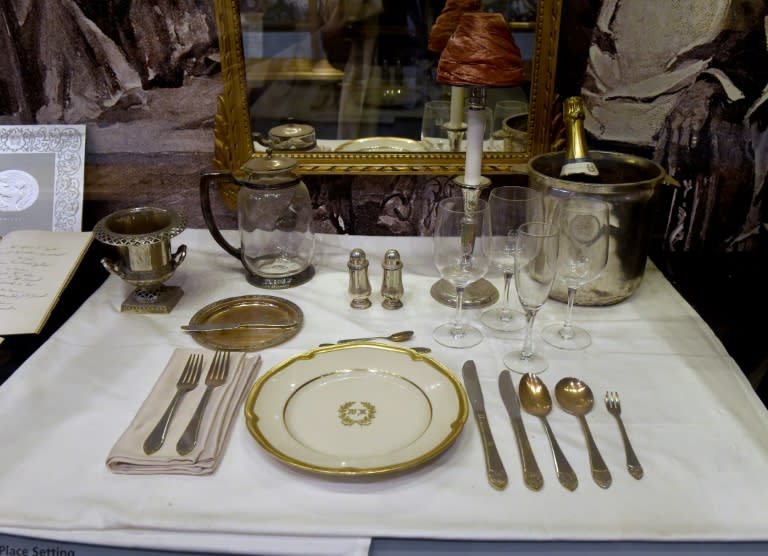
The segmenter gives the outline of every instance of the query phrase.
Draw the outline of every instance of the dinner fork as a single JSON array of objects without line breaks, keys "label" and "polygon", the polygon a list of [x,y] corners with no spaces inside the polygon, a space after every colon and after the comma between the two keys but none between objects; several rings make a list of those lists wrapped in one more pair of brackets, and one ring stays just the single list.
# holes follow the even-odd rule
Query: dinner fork
[{"label": "dinner fork", "polygon": [[643,469],[632,447],[626,432],[621,416],[621,406],[618,393],[608,391],[605,396],[605,402],[607,410],[617,419],[625,450],[628,472],[636,479],[641,479],[643,476]]},{"label": "dinner fork", "polygon": [[149,455],[159,450],[165,440],[170,423],[181,400],[187,392],[192,390],[197,386],[201,373],[203,357],[200,353],[190,355],[178,380],[176,392],[168,407],[152,431],[145,440],[143,447],[145,454]]},{"label": "dinner fork", "polygon": [[181,455],[186,455],[196,446],[199,430],[206,407],[213,389],[224,384],[227,379],[230,360],[230,355],[228,351],[217,350],[214,356],[205,379],[206,389],[188,425],[177,443],[177,452]]}]

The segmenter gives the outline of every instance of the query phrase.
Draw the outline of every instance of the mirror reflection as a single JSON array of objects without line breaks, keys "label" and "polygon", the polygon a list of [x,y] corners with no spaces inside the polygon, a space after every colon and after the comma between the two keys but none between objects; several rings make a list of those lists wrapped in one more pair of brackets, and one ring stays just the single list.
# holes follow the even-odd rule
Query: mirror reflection
[{"label": "mirror reflection", "polygon": [[[313,150],[343,152],[379,152],[448,151],[449,146],[443,125],[450,116],[451,87],[436,82],[436,73],[440,54],[427,48],[430,30],[446,4],[444,0],[239,0],[251,128],[266,144],[299,134]],[[513,88],[487,88],[485,151],[525,152],[531,65],[534,47],[536,0],[483,0],[481,10],[499,12],[510,22],[511,34],[522,52],[527,79],[521,86]]]}]

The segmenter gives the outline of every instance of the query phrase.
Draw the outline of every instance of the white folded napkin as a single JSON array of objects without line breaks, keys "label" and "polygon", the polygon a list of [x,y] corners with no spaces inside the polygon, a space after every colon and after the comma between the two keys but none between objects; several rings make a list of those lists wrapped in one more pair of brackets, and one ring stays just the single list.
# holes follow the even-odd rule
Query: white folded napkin
[{"label": "white folded napkin", "polygon": [[[191,418],[205,390],[205,377],[213,357],[213,352],[205,350],[176,349],[158,380],[127,429],[116,442],[106,460],[106,464],[113,472],[128,474],[181,474],[204,475],[213,473],[218,465],[227,442],[233,418],[261,365],[261,356],[245,357],[243,353],[231,352],[230,357],[230,372],[225,384],[213,389],[200,427],[197,444],[191,452],[183,457],[176,452],[176,444]],[[144,442],[168,406],[176,392],[176,385],[189,356],[194,353],[204,354],[202,373],[197,387],[183,397],[170,424],[164,445],[156,452],[147,456],[143,450]]]}]

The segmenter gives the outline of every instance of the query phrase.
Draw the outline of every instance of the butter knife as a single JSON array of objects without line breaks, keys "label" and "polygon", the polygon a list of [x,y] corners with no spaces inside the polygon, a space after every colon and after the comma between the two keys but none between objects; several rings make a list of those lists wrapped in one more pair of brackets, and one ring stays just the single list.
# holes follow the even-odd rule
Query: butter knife
[{"label": "butter knife", "polygon": [[188,332],[202,332],[221,331],[243,329],[284,329],[296,327],[299,323],[297,322],[270,323],[262,322],[263,323],[250,322],[248,323],[206,323],[182,325],[181,330]]},{"label": "butter knife", "polygon": [[520,454],[524,481],[527,487],[535,491],[541,490],[543,483],[543,477],[537,463],[529,442],[522,419],[520,405],[509,371],[504,370],[499,374],[498,381],[501,397],[507,409],[516,438]]},{"label": "butter knife", "polygon": [[487,473],[490,484],[498,490],[503,490],[508,485],[508,478],[494,441],[489,425],[484,405],[484,401],[474,361],[468,360],[463,365],[462,372],[464,383],[473,412],[478,425],[482,440]]}]

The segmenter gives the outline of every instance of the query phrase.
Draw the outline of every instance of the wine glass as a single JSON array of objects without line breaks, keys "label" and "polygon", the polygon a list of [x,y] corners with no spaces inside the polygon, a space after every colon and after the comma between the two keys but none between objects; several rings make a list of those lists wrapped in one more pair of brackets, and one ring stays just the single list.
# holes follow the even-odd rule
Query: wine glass
[{"label": "wine glass", "polygon": [[557,279],[565,284],[568,293],[566,317],[562,324],[555,324],[545,327],[542,331],[542,338],[549,344],[560,349],[573,350],[583,349],[591,344],[591,336],[585,329],[571,325],[573,306],[578,289],[585,284],[599,277],[607,266],[609,247],[609,204],[596,199],[581,197],[574,197],[565,200],[560,207],[560,232]]},{"label": "wine glass", "polygon": [[522,348],[504,355],[503,360],[506,367],[516,372],[524,374],[535,374],[545,371],[548,367],[547,360],[533,351],[533,328],[536,315],[548,298],[556,275],[559,236],[558,226],[550,223],[537,221],[524,223],[519,227],[517,237],[515,280],[518,298],[525,311],[526,319],[526,329],[524,342]]},{"label": "wine glass", "polygon": [[421,132],[421,141],[426,144],[433,150],[445,151],[450,150],[449,144],[448,133],[445,126],[449,122],[450,116],[450,101],[442,100],[432,100],[424,103]]},{"label": "wine glass", "polygon": [[490,265],[489,248],[490,210],[487,202],[482,199],[469,199],[466,203],[463,197],[444,198],[438,205],[433,244],[433,258],[435,266],[443,278],[456,288],[457,298],[454,320],[437,327],[433,333],[434,340],[447,347],[462,348],[474,346],[482,341],[483,335],[479,329],[462,321],[462,307],[465,288],[485,275]]},{"label": "wine glass", "polygon": [[510,308],[510,288],[515,269],[515,261],[514,256],[516,248],[517,229],[524,222],[541,220],[543,215],[543,199],[540,193],[528,187],[512,186],[504,186],[493,189],[489,197],[490,217],[491,224],[490,251],[491,262],[503,273],[504,283],[502,306],[485,310],[480,316],[480,321],[490,329],[501,332],[513,332],[525,328],[524,314]]}]

